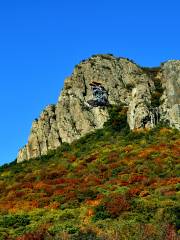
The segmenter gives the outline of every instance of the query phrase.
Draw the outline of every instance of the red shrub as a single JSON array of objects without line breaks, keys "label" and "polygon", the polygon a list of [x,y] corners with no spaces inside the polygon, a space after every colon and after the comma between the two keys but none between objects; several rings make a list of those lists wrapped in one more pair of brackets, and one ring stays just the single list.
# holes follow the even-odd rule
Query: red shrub
[{"label": "red shrub", "polygon": [[140,195],[141,197],[145,197],[150,195],[150,193],[146,190],[145,190],[141,192]]},{"label": "red shrub", "polygon": [[63,195],[65,191],[64,189],[58,189],[56,190],[55,190],[53,194],[54,196]]},{"label": "red shrub", "polygon": [[15,193],[15,197],[20,198],[24,196],[25,194],[25,192],[20,191],[16,191]]},{"label": "red shrub", "polygon": [[113,170],[114,169],[119,167],[120,166],[119,163],[116,162],[114,163],[109,164],[109,168]]},{"label": "red shrub", "polygon": [[29,182],[26,182],[22,184],[22,188],[34,189],[33,188],[33,184]]},{"label": "red shrub", "polygon": [[63,184],[67,181],[63,178],[56,178],[58,179],[48,180],[45,182],[48,184],[55,185],[62,184]]},{"label": "red shrub", "polygon": [[130,206],[127,200],[124,196],[113,194],[109,196],[107,200],[105,200],[105,206],[107,210],[111,215],[113,217],[117,217],[119,216],[121,212],[126,211],[130,209]]},{"label": "red shrub", "polygon": [[166,236],[165,240],[179,240],[179,238],[176,234],[175,227],[173,225],[169,224],[167,227]]},{"label": "red shrub", "polygon": [[108,166],[104,164],[100,164],[98,167],[101,172],[102,173],[108,170]]},{"label": "red shrub", "polygon": [[50,197],[52,195],[54,191],[53,186],[47,184],[41,181],[39,182],[34,185],[34,189],[39,191],[43,191],[49,195]]},{"label": "red shrub", "polygon": [[44,208],[51,209],[58,209],[60,205],[60,203],[58,202],[52,202],[47,206]]},{"label": "red shrub", "polygon": [[66,200],[72,200],[76,199],[76,193],[74,191],[70,191],[68,192],[67,192],[65,196],[66,196]]},{"label": "red shrub", "polygon": [[125,181],[121,181],[120,185],[123,186],[128,186],[129,184],[129,182]]},{"label": "red shrub", "polygon": [[38,230],[37,232],[24,234],[23,236],[17,238],[16,240],[44,240],[45,238],[45,234],[46,236],[45,231],[46,230]]},{"label": "red shrub", "polygon": [[69,156],[69,160],[72,164],[72,162],[76,161],[77,157],[75,155],[71,155]]},{"label": "red shrub", "polygon": [[110,152],[108,156],[108,161],[111,162],[117,161],[119,158],[119,153],[114,151],[112,152]]},{"label": "red shrub", "polygon": [[50,203],[50,199],[47,197],[42,197],[44,198],[40,198],[38,202],[39,203],[39,207],[45,207],[49,205]]},{"label": "red shrub", "polygon": [[128,194],[131,198],[132,197],[139,195],[139,194],[141,191],[141,189],[139,188],[131,188],[128,192]]},{"label": "red shrub", "polygon": [[60,176],[60,172],[56,170],[51,170],[53,171],[46,172],[46,174],[45,178],[48,179],[54,179],[59,177]]},{"label": "red shrub", "polygon": [[86,177],[84,179],[83,185],[90,186],[94,186],[95,185],[96,186],[101,183],[101,180],[95,175],[91,174]]},{"label": "red shrub", "polygon": [[129,182],[131,184],[138,182],[143,182],[147,180],[147,177],[142,175],[134,175],[130,177]]},{"label": "red shrub", "polygon": [[98,158],[98,154],[96,154],[98,153],[94,154],[90,156],[86,159],[86,162],[89,163],[97,159]]},{"label": "red shrub", "polygon": [[167,183],[168,185],[180,183],[180,178],[178,177],[173,177],[175,178],[171,178],[167,180]]},{"label": "red shrub", "polygon": [[79,179],[75,178],[68,178],[67,177],[66,182],[71,185],[75,185],[79,183]]},{"label": "red shrub", "polygon": [[167,191],[163,193],[165,194],[163,195],[168,196],[175,196],[176,195],[176,191]]}]

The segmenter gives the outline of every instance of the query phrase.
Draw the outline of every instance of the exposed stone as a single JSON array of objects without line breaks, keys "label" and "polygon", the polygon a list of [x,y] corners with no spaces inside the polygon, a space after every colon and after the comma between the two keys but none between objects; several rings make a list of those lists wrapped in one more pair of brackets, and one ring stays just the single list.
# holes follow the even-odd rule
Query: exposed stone
[{"label": "exposed stone", "polygon": [[[93,93],[91,87],[91,83],[100,85],[104,88],[108,95],[108,103],[118,105],[122,103],[128,106],[128,111],[127,116],[129,125],[131,129],[140,128],[150,128],[157,124],[158,120],[169,121],[171,125],[177,128],[180,128],[179,109],[180,111],[179,99],[180,61],[173,61],[165,63],[160,70],[156,71],[152,75],[128,59],[122,58],[116,58],[110,55],[96,55],[76,66],[71,77],[67,78],[64,84],[64,88],[60,96],[56,106],[52,105],[48,106],[42,113],[39,118],[33,122],[32,128],[27,145],[19,152],[17,160],[19,162],[40,156],[46,154],[51,149],[56,149],[62,142],[66,142],[70,143],[91,131],[103,127],[104,122],[108,120],[108,111],[106,106],[97,106],[93,107],[88,104],[93,97]],[[155,78],[162,82],[162,86],[165,90],[161,98],[162,105],[152,106],[152,97],[156,90],[154,82]]]},{"label": "exposed stone", "polygon": [[163,64],[162,69],[162,85],[164,89],[163,95],[161,99],[162,104],[160,108],[160,112],[161,120],[166,121],[168,121],[171,127],[176,127],[174,128],[180,129],[180,61],[171,60]]}]

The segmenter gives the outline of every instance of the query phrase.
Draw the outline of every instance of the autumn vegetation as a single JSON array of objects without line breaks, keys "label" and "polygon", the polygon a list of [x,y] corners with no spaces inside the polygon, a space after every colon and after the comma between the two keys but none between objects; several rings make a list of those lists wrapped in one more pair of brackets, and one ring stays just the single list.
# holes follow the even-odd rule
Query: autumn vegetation
[{"label": "autumn vegetation", "polygon": [[89,240],[178,240],[180,232],[180,132],[162,125],[150,130],[141,130],[129,131],[126,121],[126,108],[110,108],[111,117],[102,129],[87,135],[71,144],[63,143],[61,147],[45,156],[18,164],[15,161],[0,167],[0,240],[44,240],[61,240]]}]

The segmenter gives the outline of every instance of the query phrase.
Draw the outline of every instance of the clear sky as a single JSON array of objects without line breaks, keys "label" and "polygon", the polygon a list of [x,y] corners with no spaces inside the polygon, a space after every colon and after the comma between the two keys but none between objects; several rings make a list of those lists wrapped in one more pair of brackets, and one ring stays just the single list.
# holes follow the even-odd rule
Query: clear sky
[{"label": "clear sky", "polygon": [[24,145],[27,141],[33,119],[37,117],[45,106],[51,103],[56,103],[59,93],[63,86],[64,79],[72,72],[74,65],[94,54],[101,53],[113,53],[114,55],[126,57],[134,60],[139,64],[145,66],[156,66],[169,59],[180,59],[180,0],[153,0],[149,1],[139,0],[25,0],[0,0],[0,7],[0,118],[0,165],[14,160],[19,148]]}]

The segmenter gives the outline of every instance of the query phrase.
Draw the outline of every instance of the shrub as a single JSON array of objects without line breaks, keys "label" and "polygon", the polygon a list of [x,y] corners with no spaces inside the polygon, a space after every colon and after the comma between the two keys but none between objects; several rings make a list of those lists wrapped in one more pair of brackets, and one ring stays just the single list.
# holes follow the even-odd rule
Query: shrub
[{"label": "shrub", "polygon": [[3,216],[0,220],[0,223],[1,227],[7,228],[11,227],[16,228],[25,226],[30,224],[30,219],[28,215],[7,215]]},{"label": "shrub", "polygon": [[69,224],[64,224],[66,225],[60,224],[62,225],[56,225],[49,228],[48,231],[50,234],[54,236],[59,233],[66,232],[70,234],[74,234],[79,232],[79,228],[73,225]]},{"label": "shrub", "polygon": [[112,177],[117,177],[118,174],[126,168],[127,167],[122,165],[112,170]]},{"label": "shrub", "polygon": [[109,119],[104,125],[104,127],[107,127],[115,131],[120,131],[124,130],[125,131],[129,130],[129,127],[127,121],[127,107],[123,105],[118,105],[120,106],[110,106],[108,110],[109,114]]},{"label": "shrub", "polygon": [[59,149],[60,151],[64,152],[68,151],[67,152],[71,150],[71,148],[70,144],[63,142],[60,148]]},{"label": "shrub", "polygon": [[76,192],[77,198],[79,202],[83,202],[84,200],[91,199],[95,199],[97,195],[97,192],[94,191],[90,189],[85,189],[83,190],[79,190]]},{"label": "shrub", "polygon": [[160,100],[161,97],[163,93],[163,89],[162,86],[161,81],[156,79],[155,81],[154,79],[155,91],[156,92],[152,93],[151,104],[152,107],[159,107],[161,103]]},{"label": "shrub", "polygon": [[77,235],[76,233],[74,236],[72,236],[71,240],[102,240],[100,239],[104,240],[101,238],[97,237],[96,233],[91,230],[89,230],[86,232],[79,231]]},{"label": "shrub", "polygon": [[108,196],[105,200],[105,206],[107,211],[110,215],[113,219],[114,218],[118,217],[121,213],[121,212],[126,211],[130,209],[130,205],[126,199],[125,196],[124,196],[117,194],[112,194]]},{"label": "shrub", "polygon": [[17,238],[17,240],[44,240],[46,235],[47,235],[45,232],[45,230],[39,230],[33,233],[27,233],[22,236]]},{"label": "shrub", "polygon": [[107,211],[106,207],[104,205],[100,205],[96,207],[95,208],[95,214],[92,218],[93,223],[94,222],[99,220],[103,220],[111,217],[110,216],[110,215]]}]

